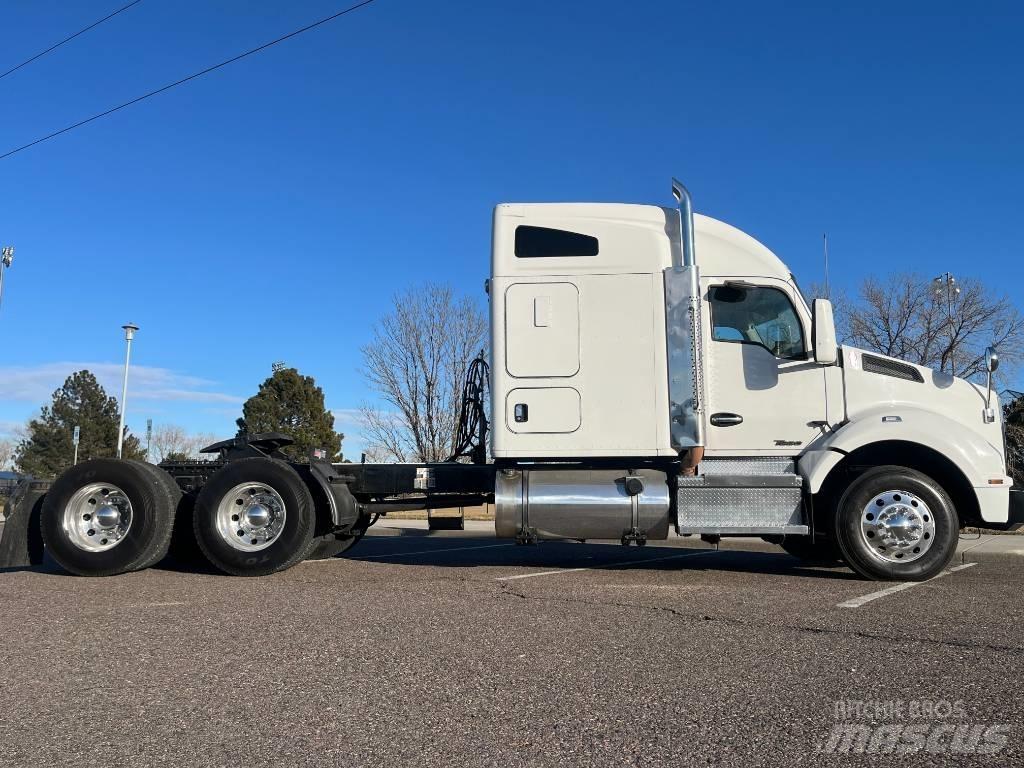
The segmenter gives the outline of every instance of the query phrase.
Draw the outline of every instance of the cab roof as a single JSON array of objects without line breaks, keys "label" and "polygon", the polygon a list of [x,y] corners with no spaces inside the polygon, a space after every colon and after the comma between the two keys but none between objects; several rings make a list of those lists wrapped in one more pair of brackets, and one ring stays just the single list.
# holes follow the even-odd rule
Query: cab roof
[{"label": "cab roof", "polygon": [[[672,266],[674,255],[678,261],[680,250],[677,209],[648,205],[609,203],[509,203],[497,205],[494,213],[493,276],[530,272],[535,274],[633,272],[656,272]],[[699,214],[694,214],[695,261],[703,274],[709,276],[790,278],[789,269],[769,248],[739,229],[719,220]],[[597,253],[581,257],[554,255],[537,258],[516,258],[516,230],[522,226],[572,233],[598,239]]]}]

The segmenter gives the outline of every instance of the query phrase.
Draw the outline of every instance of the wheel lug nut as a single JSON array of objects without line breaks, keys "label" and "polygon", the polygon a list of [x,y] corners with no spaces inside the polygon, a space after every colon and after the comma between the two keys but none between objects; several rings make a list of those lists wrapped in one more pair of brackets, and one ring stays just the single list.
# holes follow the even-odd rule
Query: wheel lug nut
[{"label": "wheel lug nut", "polygon": [[231,516],[232,521],[237,521],[239,520],[239,516],[236,514]]},{"label": "wheel lug nut", "polygon": [[244,536],[244,530],[240,529],[237,530],[237,535],[241,537]]},{"label": "wheel lug nut", "polygon": [[90,528],[87,532],[87,535],[91,536],[95,535],[95,530],[91,529]]},{"label": "wheel lug nut", "polygon": [[88,521],[91,519],[91,514],[84,514],[83,516],[83,520]]}]

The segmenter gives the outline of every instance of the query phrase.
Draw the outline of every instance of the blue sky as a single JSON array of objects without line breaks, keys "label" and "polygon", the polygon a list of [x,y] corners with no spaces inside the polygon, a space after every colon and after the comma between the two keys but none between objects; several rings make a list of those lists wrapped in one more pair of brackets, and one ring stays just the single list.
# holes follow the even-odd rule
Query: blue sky
[{"label": "blue sky", "polygon": [[[850,287],[867,274],[903,269],[971,275],[1003,287],[1023,306],[1018,228],[1024,162],[1020,4],[893,3],[473,2],[377,1],[374,5],[188,85],[0,162],[0,241],[17,247],[0,311],[0,434],[25,421],[76,366],[94,367],[115,394],[126,320],[140,324],[127,422],[138,433],[147,419],[230,436],[242,402],[280,359],[317,378],[348,437],[345,453],[354,458],[362,445],[351,413],[370,396],[358,373],[360,346],[394,293],[424,280],[447,281],[479,299],[488,267],[490,210],[499,201],[586,200],[669,203],[668,177],[686,180],[698,211],[729,221],[769,245],[807,284],[821,279],[821,232],[830,232],[834,282]],[[0,153],[335,11],[342,2],[145,1],[0,82]],[[1,71],[117,8],[122,0],[16,0],[0,5]]]}]

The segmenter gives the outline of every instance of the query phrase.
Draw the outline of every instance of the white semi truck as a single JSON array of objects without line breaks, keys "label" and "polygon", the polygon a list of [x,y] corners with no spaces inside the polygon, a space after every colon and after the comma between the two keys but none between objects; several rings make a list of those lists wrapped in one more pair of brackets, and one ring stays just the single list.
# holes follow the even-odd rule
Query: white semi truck
[{"label": "white semi truck", "polygon": [[[528,545],[541,539],[616,540],[628,545],[679,535],[764,537],[803,559],[843,561],[867,579],[922,580],[938,574],[953,557],[961,526],[1010,527],[1022,521],[1022,504],[1007,475],[1002,415],[990,381],[999,359],[990,351],[988,387],[867,351],[837,346],[831,304],[823,299],[807,302],[786,265],[762,244],[728,224],[693,213],[687,189],[673,182],[678,207],[616,204],[501,204],[495,209],[489,282],[491,333],[489,377],[482,359],[470,369],[461,423],[463,441],[451,462],[428,464],[331,464],[313,454],[307,465],[282,460],[283,435],[246,435],[209,447],[216,460],[155,466],[110,459],[87,460],[57,478],[42,504],[41,526],[46,545],[57,562],[73,574],[102,575],[144,568],[165,556],[172,538],[193,539],[208,560],[227,574],[263,576],[307,558],[332,556],[354,545],[377,515],[404,509],[432,509],[494,501],[497,535]],[[490,421],[486,416],[484,384],[490,383]]]}]

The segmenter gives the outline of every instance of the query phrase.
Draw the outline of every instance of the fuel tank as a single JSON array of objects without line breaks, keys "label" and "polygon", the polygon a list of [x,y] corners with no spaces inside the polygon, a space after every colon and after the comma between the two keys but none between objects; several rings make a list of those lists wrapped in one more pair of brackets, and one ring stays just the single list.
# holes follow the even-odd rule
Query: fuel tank
[{"label": "fuel tank", "polygon": [[621,539],[639,534],[641,538],[664,539],[668,536],[670,496],[666,472],[645,469],[632,471],[624,470],[531,469],[504,469],[497,473],[495,495],[497,536],[507,538],[582,539]]}]

